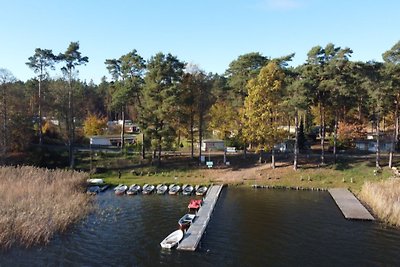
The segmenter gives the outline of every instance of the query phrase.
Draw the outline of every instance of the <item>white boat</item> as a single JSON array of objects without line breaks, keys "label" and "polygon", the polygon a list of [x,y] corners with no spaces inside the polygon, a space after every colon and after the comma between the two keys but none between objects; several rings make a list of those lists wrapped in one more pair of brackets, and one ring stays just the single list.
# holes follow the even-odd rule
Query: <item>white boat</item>
[{"label": "white boat", "polygon": [[116,187],[114,189],[116,195],[123,195],[127,190],[128,188],[129,187],[123,184],[121,184]]},{"label": "white boat", "polygon": [[163,184],[159,186],[157,186],[157,194],[161,195],[166,193],[167,189],[168,191],[168,186],[167,186]]},{"label": "white boat", "polygon": [[141,189],[140,185],[134,184],[132,185],[131,185],[127,191],[127,194],[130,195],[134,195],[139,193]]},{"label": "white boat", "polygon": [[182,194],[185,195],[191,195],[194,189],[193,187],[194,186],[188,185],[182,190]]},{"label": "white boat", "polygon": [[172,190],[170,189],[175,186],[175,184],[171,184],[168,186],[168,190]]},{"label": "white boat", "polygon": [[177,245],[182,239],[184,234],[183,235],[183,231],[179,229],[173,232],[164,239],[160,244],[162,248],[165,248],[170,249]]},{"label": "white boat", "polygon": [[196,195],[198,196],[202,196],[206,193],[208,189],[207,186],[200,186],[196,191]]},{"label": "white boat", "polygon": [[194,220],[196,216],[195,214],[186,214],[181,218],[179,219],[178,223],[181,228],[184,229],[188,228],[192,223]]},{"label": "white boat", "polygon": [[91,185],[100,185],[104,184],[104,183],[103,179],[95,178],[91,179],[87,179],[87,183],[89,183]]},{"label": "white boat", "polygon": [[154,191],[155,187],[154,185],[149,185],[147,184],[143,186],[143,190],[142,193],[145,194],[150,194]]},{"label": "white boat", "polygon": [[169,189],[169,193],[170,195],[174,195],[178,194],[179,190],[180,192],[181,187],[178,185],[174,185],[173,187]]}]

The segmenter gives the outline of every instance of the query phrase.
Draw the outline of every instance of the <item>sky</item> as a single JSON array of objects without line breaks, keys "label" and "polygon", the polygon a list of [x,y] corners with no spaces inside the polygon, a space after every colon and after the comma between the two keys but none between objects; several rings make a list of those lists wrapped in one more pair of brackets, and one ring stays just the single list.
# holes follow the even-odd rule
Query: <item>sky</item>
[{"label": "sky", "polygon": [[[70,42],[79,41],[81,54],[89,57],[89,64],[77,67],[79,79],[99,83],[102,76],[110,77],[104,63],[105,59],[117,58],[135,49],[146,61],[159,52],[170,53],[183,62],[195,64],[206,72],[223,74],[233,60],[246,53],[257,52],[271,58],[283,56],[292,53],[296,54],[290,65],[295,66],[305,63],[308,50],[317,45],[324,46],[329,43],[342,47],[350,47],[353,51],[352,60],[367,61],[371,60],[382,61],[381,55],[400,40],[400,20],[398,16],[400,1],[394,0],[339,0],[333,1],[317,0],[115,0],[0,0],[0,23],[1,27],[0,48],[0,68],[7,68],[17,79],[25,81],[36,76],[25,64],[36,48],[51,49],[56,54],[65,52]],[[57,65],[56,70],[49,73],[53,77],[61,77],[61,65]]]}]

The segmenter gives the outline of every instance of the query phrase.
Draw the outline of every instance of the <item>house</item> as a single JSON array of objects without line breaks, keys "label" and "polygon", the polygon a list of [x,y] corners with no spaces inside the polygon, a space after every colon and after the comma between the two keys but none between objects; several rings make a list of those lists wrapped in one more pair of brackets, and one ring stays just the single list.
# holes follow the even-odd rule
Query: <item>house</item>
[{"label": "house", "polygon": [[225,147],[225,144],[223,140],[213,139],[206,139],[202,141],[201,146],[201,151],[224,151]]},{"label": "house", "polygon": [[[376,140],[366,139],[368,140],[356,140],[355,142],[355,148],[361,151],[376,152],[377,144]],[[392,141],[387,139],[382,139],[384,140],[380,140],[379,145],[380,151],[383,152],[390,152],[391,148],[395,149],[395,147],[392,147]]]},{"label": "house", "polygon": [[[90,139],[90,145],[95,146],[118,146],[118,148],[121,144],[121,136],[119,135],[106,135],[102,136],[91,136]],[[136,139],[136,135],[125,135],[124,138],[126,144],[134,144]]]}]

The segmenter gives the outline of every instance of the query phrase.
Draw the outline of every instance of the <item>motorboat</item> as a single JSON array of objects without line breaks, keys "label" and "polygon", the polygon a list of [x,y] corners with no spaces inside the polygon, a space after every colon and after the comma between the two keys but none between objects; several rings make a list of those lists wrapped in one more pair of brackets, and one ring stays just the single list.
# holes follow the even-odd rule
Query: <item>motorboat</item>
[{"label": "motorboat", "polygon": [[152,185],[147,184],[143,186],[143,190],[142,192],[143,194],[147,194],[147,195],[152,193],[154,191],[155,187],[156,186]]},{"label": "motorboat", "polygon": [[196,211],[200,208],[202,204],[202,200],[200,199],[191,199],[188,205],[188,209],[192,210],[196,210]]},{"label": "motorboat", "polygon": [[131,185],[127,191],[127,194],[130,195],[134,195],[139,193],[141,189],[140,185],[134,184],[132,185]]},{"label": "motorboat", "polygon": [[169,189],[169,193],[170,195],[174,195],[178,194],[179,190],[180,192],[181,187],[179,185],[175,185]]},{"label": "motorboat", "polygon": [[184,235],[183,231],[180,229],[177,230],[173,232],[164,239],[160,244],[162,248],[170,249],[176,246],[182,239]]},{"label": "motorboat", "polygon": [[193,186],[189,185],[187,186],[183,189],[182,190],[182,194],[185,195],[191,195],[194,189]]},{"label": "motorboat", "polygon": [[179,219],[178,223],[181,229],[186,229],[191,225],[194,220],[196,216],[195,214],[186,214],[181,218]]},{"label": "motorboat", "polygon": [[104,183],[103,179],[95,178],[91,178],[93,179],[87,179],[87,183],[89,183],[91,185],[100,185],[104,184]]},{"label": "motorboat", "polygon": [[157,189],[156,192],[156,193],[160,195],[165,194],[168,189],[168,186],[164,184],[159,184],[161,185],[158,185],[156,189]]},{"label": "motorboat", "polygon": [[124,193],[128,190],[128,186],[127,186],[123,184],[119,184],[118,186],[114,188],[115,194],[117,195],[121,195],[126,194]]},{"label": "motorboat", "polygon": [[207,186],[201,186],[196,190],[196,195],[198,196],[202,196],[206,194],[204,193],[206,193],[208,189]]}]

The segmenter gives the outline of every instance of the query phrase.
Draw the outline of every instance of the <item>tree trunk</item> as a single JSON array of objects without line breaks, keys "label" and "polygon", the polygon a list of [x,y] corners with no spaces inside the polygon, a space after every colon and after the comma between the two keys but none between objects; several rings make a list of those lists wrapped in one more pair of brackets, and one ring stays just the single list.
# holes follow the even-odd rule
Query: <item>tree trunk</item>
[{"label": "tree trunk", "polygon": [[298,166],[298,111],[296,108],[295,115],[295,137],[294,154],[293,169],[296,170],[297,170]]},{"label": "tree trunk", "polygon": [[200,147],[199,152],[199,162],[201,165],[201,160],[202,152],[201,148],[202,140],[203,122],[203,116],[202,112],[200,112],[199,117],[199,149]]},{"label": "tree trunk", "polygon": [[380,115],[378,110],[377,114],[377,118],[376,135],[376,168],[379,169],[380,169],[380,163],[379,165],[380,159]]},{"label": "tree trunk", "polygon": [[191,159],[195,158],[194,157],[194,118],[192,114],[190,117],[190,128],[191,144]]},{"label": "tree trunk", "polygon": [[321,113],[321,147],[321,165],[324,165],[325,163],[325,157],[324,153],[325,147],[324,140],[325,142],[325,112],[321,105],[320,111]]},{"label": "tree trunk", "polygon": [[389,168],[392,168],[393,166],[393,158],[394,150],[396,142],[397,135],[398,119],[398,104],[396,100],[395,113],[395,125],[392,137],[390,149],[389,156],[389,165],[388,163]]},{"label": "tree trunk", "polygon": [[4,84],[1,86],[3,87],[2,94],[2,110],[3,115],[2,134],[2,158],[4,161],[6,156],[7,150],[7,132],[8,134],[7,127],[7,102],[6,89],[6,85]]},{"label": "tree trunk", "polygon": [[336,110],[335,114],[334,131],[334,144],[333,148],[334,160],[334,164],[336,164],[337,156],[337,137],[338,121],[338,113]]},{"label": "tree trunk", "polygon": [[159,140],[158,149],[158,165],[160,168],[161,164],[161,154],[162,148],[161,141],[162,143],[162,139],[160,136]]},{"label": "tree trunk", "polygon": [[288,124],[288,137],[286,138],[290,139],[290,128],[291,126],[290,121],[290,117],[289,115]]},{"label": "tree trunk", "polygon": [[122,153],[125,146],[125,106],[122,106],[121,109],[121,118],[122,122],[121,133],[121,151]]},{"label": "tree trunk", "polygon": [[74,136],[74,132],[75,126],[74,128],[73,108],[73,102],[72,81],[72,74],[70,69],[69,74],[69,81],[68,102],[68,122],[69,122],[67,126],[68,128],[68,148],[69,158],[70,168],[74,170],[74,155],[73,150]]},{"label": "tree trunk", "polygon": [[271,165],[272,169],[275,169],[275,152],[274,148],[272,148],[271,153]]},{"label": "tree trunk", "polygon": [[142,159],[145,159],[145,135],[143,131],[142,136]]},{"label": "tree trunk", "polygon": [[41,73],[39,78],[38,91],[38,112],[39,118],[38,122],[39,134],[39,145],[41,146],[43,142],[42,141],[43,132],[42,131],[42,116],[41,99],[41,87],[42,73]]}]

